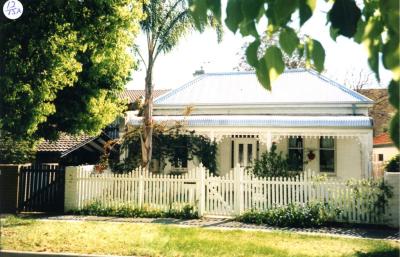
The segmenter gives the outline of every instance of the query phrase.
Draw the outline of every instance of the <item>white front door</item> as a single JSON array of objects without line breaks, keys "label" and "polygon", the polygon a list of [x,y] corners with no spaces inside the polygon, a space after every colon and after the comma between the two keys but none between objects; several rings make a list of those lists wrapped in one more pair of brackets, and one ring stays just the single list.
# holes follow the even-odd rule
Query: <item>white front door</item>
[{"label": "white front door", "polygon": [[235,166],[239,164],[241,168],[242,167],[247,167],[252,165],[252,164],[256,158],[257,151],[256,146],[256,140],[252,138],[245,138],[241,139],[235,139],[234,142],[234,164]]}]

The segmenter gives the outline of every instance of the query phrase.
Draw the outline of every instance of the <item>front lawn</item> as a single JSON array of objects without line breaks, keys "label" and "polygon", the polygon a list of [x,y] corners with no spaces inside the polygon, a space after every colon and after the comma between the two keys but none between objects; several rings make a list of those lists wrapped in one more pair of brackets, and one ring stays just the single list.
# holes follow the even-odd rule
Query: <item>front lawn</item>
[{"label": "front lawn", "polygon": [[380,256],[391,257],[398,257],[400,243],[391,241],[356,239],[322,236],[312,236],[286,232],[265,232],[230,230],[220,230],[201,228],[186,228],[169,225],[143,224],[106,222],[90,222],[44,221],[15,218],[11,216],[2,220],[1,237],[1,248],[7,250],[65,252],[148,256],[273,256],[337,256],[376,257]]}]

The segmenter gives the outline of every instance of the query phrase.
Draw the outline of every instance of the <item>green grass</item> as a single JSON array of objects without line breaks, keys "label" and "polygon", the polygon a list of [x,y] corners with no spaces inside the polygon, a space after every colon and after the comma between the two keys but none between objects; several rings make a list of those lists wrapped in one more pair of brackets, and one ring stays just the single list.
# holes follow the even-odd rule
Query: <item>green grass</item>
[{"label": "green grass", "polygon": [[220,230],[201,228],[186,228],[170,225],[99,222],[86,222],[46,221],[22,219],[11,216],[2,220],[1,245],[3,249],[14,250],[85,253],[150,256],[275,256],[283,257],[290,256],[333,256],[376,257],[398,257],[400,243],[391,241],[377,240],[354,239],[324,236],[312,236],[286,232],[265,232],[230,230]]}]

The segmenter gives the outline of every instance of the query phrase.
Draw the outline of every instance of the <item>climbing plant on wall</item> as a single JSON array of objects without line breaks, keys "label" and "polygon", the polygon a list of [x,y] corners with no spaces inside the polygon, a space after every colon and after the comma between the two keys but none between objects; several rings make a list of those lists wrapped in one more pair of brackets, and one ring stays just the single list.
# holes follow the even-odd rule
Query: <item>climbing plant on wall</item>
[{"label": "climbing plant on wall", "polygon": [[[166,162],[170,162],[173,167],[183,167],[187,166],[187,162],[196,159],[208,170],[214,174],[217,170],[216,156],[217,150],[217,143],[202,135],[196,135],[194,131],[187,130],[181,123],[177,123],[172,126],[167,126],[164,124],[157,124],[154,126],[153,145],[153,161],[157,161],[159,167],[150,167],[159,171],[164,171]],[[127,126],[124,137],[120,140],[112,141],[108,144],[107,148],[116,147],[123,149],[122,153],[126,153],[125,159],[121,162],[111,158],[104,158],[115,172],[121,172],[130,171],[140,166],[141,160],[141,152],[140,148],[141,140],[140,134],[142,131],[141,127]]]}]

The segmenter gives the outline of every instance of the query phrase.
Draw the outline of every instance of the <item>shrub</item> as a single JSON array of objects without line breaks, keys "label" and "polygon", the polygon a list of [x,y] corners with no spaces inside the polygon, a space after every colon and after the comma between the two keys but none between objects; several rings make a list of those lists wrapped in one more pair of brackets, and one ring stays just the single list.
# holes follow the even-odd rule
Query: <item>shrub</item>
[{"label": "shrub", "polygon": [[334,221],[334,218],[341,212],[337,209],[334,209],[326,203],[309,203],[305,204],[290,204],[286,206],[279,207],[275,207],[266,211],[261,212],[253,210],[244,213],[235,219],[241,222],[256,224],[264,224],[281,227],[316,227],[324,225]]},{"label": "shrub", "polygon": [[400,172],[400,154],[398,154],[390,160],[386,165],[385,168],[387,172]]},{"label": "shrub", "polygon": [[377,179],[367,178],[369,179],[360,179],[358,180],[354,179],[350,179],[346,181],[346,186],[352,189],[352,196],[356,201],[360,200],[368,207],[368,211],[377,215],[380,216],[384,214],[384,211],[388,204],[388,199],[393,196],[393,188],[385,182],[383,178]]},{"label": "shrub", "polygon": [[198,218],[198,214],[194,207],[190,205],[186,205],[181,209],[183,210],[178,210],[170,208],[166,213],[166,216],[171,218],[184,219],[191,219]]},{"label": "shrub", "polygon": [[296,175],[291,172],[289,172],[288,163],[285,157],[282,156],[282,151],[278,154],[276,151],[277,147],[275,143],[271,147],[270,151],[267,151],[262,154],[260,159],[255,161],[253,166],[248,168],[249,171],[255,175],[261,177],[274,177],[281,176],[286,177]]},{"label": "shrub", "polygon": [[71,211],[72,214],[81,215],[106,216],[126,217],[135,218],[166,218],[189,219],[194,219],[198,218],[198,213],[193,206],[189,205],[185,205],[181,210],[170,208],[166,211],[159,210],[146,208],[135,208],[130,206],[110,207],[106,207],[102,206],[100,202],[94,202],[81,209]]}]

